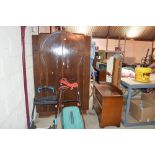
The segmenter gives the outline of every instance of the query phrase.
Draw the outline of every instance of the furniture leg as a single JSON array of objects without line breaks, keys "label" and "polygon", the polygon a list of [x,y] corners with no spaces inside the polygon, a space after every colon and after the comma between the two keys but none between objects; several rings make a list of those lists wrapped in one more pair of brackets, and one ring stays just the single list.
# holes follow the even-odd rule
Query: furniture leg
[{"label": "furniture leg", "polygon": [[130,107],[131,97],[132,90],[129,86],[128,91],[127,102],[125,110],[125,118],[124,125],[127,126],[128,124],[128,116]]},{"label": "furniture leg", "polygon": [[33,104],[32,117],[31,115],[32,122],[34,118],[34,114],[35,104]]}]

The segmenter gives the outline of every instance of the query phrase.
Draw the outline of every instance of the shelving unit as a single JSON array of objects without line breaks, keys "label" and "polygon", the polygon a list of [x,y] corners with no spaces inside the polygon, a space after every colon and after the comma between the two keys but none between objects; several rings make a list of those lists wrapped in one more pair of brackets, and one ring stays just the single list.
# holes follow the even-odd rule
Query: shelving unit
[{"label": "shelving unit", "polygon": [[[119,37],[118,44],[118,48],[119,48],[124,50],[118,51],[112,50],[108,50],[108,39],[109,39],[107,35],[106,45],[105,58],[107,59],[108,58],[108,54],[114,55],[114,54],[118,53],[122,53],[123,56],[125,56],[125,52],[126,42],[126,37],[125,35],[124,43],[122,44],[120,43],[121,41]],[[122,46],[123,46],[123,47],[122,48]]]},{"label": "shelving unit", "polygon": [[106,57],[105,55],[106,59],[108,58],[108,54],[114,55],[114,54],[118,53],[122,53],[122,51],[113,51],[107,50],[109,51],[105,51]]}]

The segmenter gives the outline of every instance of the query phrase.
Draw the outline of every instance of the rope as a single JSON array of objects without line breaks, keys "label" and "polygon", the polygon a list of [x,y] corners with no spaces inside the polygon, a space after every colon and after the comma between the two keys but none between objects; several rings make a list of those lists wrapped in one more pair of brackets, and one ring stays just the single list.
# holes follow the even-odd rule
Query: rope
[{"label": "rope", "polygon": [[78,83],[75,82],[73,83],[68,82],[66,78],[62,78],[60,81],[60,85],[61,85],[59,88],[60,94],[58,108],[58,114],[60,110],[61,109],[59,109],[61,105],[61,104],[62,90],[64,92],[66,90],[70,88],[71,91],[73,88],[77,88],[78,87]]},{"label": "rope", "polygon": [[67,89],[70,88],[70,90],[71,90],[78,87],[78,83],[75,82],[73,83],[68,82],[66,78],[62,78],[60,81],[60,85],[62,85],[59,89],[60,91],[63,87],[63,89]]}]

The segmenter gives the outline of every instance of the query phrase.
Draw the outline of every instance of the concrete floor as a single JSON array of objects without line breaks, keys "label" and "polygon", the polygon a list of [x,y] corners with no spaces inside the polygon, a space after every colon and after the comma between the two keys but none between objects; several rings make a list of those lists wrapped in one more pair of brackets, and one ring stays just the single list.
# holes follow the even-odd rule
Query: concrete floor
[{"label": "concrete floor", "polygon": [[[88,113],[84,115],[85,125],[86,129],[102,129],[99,126],[98,119],[96,114],[94,110],[90,110],[87,112]],[[47,128],[54,123],[52,122],[54,117],[52,116],[44,118],[37,118],[36,122],[37,128]],[[110,126],[103,128],[106,129],[155,129],[155,125],[140,126],[132,127],[126,127],[121,123],[120,127],[119,128],[114,126]],[[61,129],[60,117],[58,115],[58,129]],[[133,119],[130,115],[129,118],[129,122],[133,122],[135,121],[134,118]]]},{"label": "concrete floor", "polygon": [[[93,98],[94,97],[90,97],[89,105],[89,109],[91,109],[86,112],[88,113],[84,115],[85,125],[86,129],[100,129],[98,119],[96,114],[94,110],[92,110]],[[50,116],[50,117],[43,118],[39,118],[39,116],[36,120],[36,124],[37,128],[47,128],[51,125],[53,124],[53,120],[54,116]],[[120,127],[119,128],[114,126],[110,126],[103,128],[106,129],[155,129],[155,125],[148,125],[142,126],[130,127],[126,127],[121,123]],[[128,119],[130,123],[131,122],[137,122],[134,118],[129,115]],[[60,118],[58,115],[58,129],[61,129],[61,125]],[[124,117],[124,112],[122,112],[122,120]]]}]

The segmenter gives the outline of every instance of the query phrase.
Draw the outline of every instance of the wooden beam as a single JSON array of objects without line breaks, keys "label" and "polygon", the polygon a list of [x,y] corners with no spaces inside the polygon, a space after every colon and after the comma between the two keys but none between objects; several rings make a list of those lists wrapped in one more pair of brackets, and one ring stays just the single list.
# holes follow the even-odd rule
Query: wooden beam
[{"label": "wooden beam", "polygon": [[153,48],[154,44],[154,41],[152,41],[152,51],[154,47]]},{"label": "wooden beam", "polygon": [[[144,41],[149,42],[154,40],[150,40],[138,39],[132,39],[126,38],[126,40],[130,40],[139,41]],[[106,37],[103,37],[93,36],[94,39],[106,39]],[[110,37],[107,39],[114,39],[118,40],[118,38],[116,37]],[[122,38],[121,36],[120,40],[124,40],[123,36]]]},{"label": "wooden beam", "polygon": [[119,49],[120,47],[120,37],[119,35],[118,44]]},{"label": "wooden beam", "polygon": [[125,54],[126,44],[126,35],[125,33],[125,37],[124,48],[124,56],[125,58]]},{"label": "wooden beam", "polygon": [[[108,41],[110,29],[110,25],[109,27],[108,30],[106,37],[106,52],[108,49]],[[106,55],[106,57],[107,57],[107,56]]]},{"label": "wooden beam", "polygon": [[109,37],[110,30],[110,26],[108,27],[108,31],[106,37],[106,38]]}]

